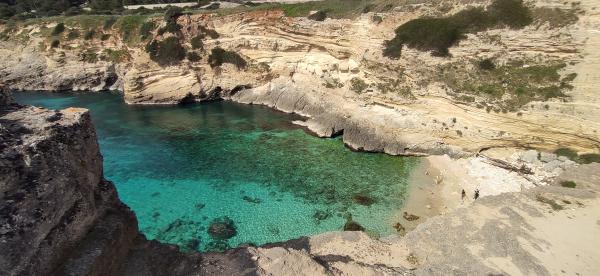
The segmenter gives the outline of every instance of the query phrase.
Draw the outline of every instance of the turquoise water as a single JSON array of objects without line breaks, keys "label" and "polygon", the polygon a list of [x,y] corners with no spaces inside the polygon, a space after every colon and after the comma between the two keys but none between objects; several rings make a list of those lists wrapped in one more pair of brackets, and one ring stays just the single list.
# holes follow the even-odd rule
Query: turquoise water
[{"label": "turquoise water", "polygon": [[[392,215],[402,206],[407,190],[407,176],[419,159],[367,153],[355,153],[344,147],[339,138],[325,139],[313,137],[290,122],[298,117],[277,112],[261,106],[251,106],[225,102],[218,102],[181,107],[171,106],[129,106],[124,104],[120,95],[108,93],[69,93],[21,92],[14,94],[17,102],[56,109],[74,106],[90,108],[104,159],[105,177],[115,183],[120,197],[137,215],[141,231],[149,238],[179,245],[185,250],[216,251],[246,243],[260,245],[341,229],[350,215],[371,234],[385,236],[394,233],[391,221]],[[229,238],[216,238],[208,233],[210,222],[228,217],[235,227],[234,236]]]}]

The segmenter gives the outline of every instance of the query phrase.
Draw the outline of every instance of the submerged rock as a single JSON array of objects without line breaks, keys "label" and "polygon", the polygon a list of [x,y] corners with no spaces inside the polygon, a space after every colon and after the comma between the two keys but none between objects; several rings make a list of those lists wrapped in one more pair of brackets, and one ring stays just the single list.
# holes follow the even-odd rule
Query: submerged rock
[{"label": "submerged rock", "polygon": [[222,252],[230,248],[229,244],[224,240],[213,240],[206,245],[205,250],[209,252]]},{"label": "submerged rock", "polygon": [[263,201],[259,198],[255,198],[248,196],[244,196],[241,198],[245,201],[252,203],[258,204],[262,202]]},{"label": "submerged rock", "polygon": [[237,230],[233,220],[226,216],[224,217],[216,218],[211,222],[207,231],[209,235],[215,239],[225,240],[231,238],[237,234]]},{"label": "submerged rock", "polygon": [[313,216],[314,217],[318,224],[321,221],[326,219],[330,217],[331,215],[332,214],[326,211],[320,210],[316,210]]},{"label": "submerged rock", "polygon": [[364,227],[357,222],[353,220],[351,215],[349,215],[343,229],[345,231],[364,231],[365,229]]},{"label": "submerged rock", "polygon": [[200,244],[200,240],[198,239],[191,239],[187,241],[185,245],[185,249],[187,249],[189,251],[197,251]]},{"label": "submerged rock", "polygon": [[367,195],[358,193],[360,194],[355,194],[352,198],[354,202],[361,205],[368,206],[372,205],[375,201],[374,199]]}]

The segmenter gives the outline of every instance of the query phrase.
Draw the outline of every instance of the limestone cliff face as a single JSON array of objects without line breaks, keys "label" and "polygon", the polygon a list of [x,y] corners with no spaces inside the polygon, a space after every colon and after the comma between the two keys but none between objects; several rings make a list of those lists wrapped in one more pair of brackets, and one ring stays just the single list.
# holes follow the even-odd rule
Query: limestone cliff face
[{"label": "limestone cliff face", "polygon": [[[594,90],[600,68],[597,57],[599,18],[597,1],[587,0],[575,4],[541,0],[529,2],[536,15],[535,23],[522,29],[494,29],[473,34],[450,49],[451,57],[443,58],[405,47],[399,60],[382,57],[383,43],[393,37],[395,28],[409,20],[421,17],[450,15],[469,7],[486,5],[490,1],[430,1],[424,0],[400,6],[389,12],[380,14],[381,22],[374,20],[372,12],[353,19],[329,19],[317,22],[303,18],[290,18],[276,10],[246,12],[228,15],[206,14],[183,15],[177,20],[182,29],[178,39],[191,51],[191,39],[207,29],[217,31],[218,37],[204,37],[202,50],[193,50],[201,56],[201,61],[183,60],[179,65],[162,67],[151,61],[143,49],[144,43],[131,45],[123,42],[116,30],[108,41],[75,41],[68,47],[39,49],[45,40],[40,35],[40,26],[29,26],[14,37],[28,36],[27,43],[16,39],[0,43],[0,80],[11,88],[59,90],[64,89],[118,89],[123,91],[126,102],[134,104],[173,104],[190,95],[199,101],[223,98],[246,103],[265,104],[287,112],[296,112],[310,117],[303,124],[320,136],[342,134],[346,144],[354,149],[407,155],[448,154],[455,156],[471,155],[483,149],[502,147],[521,147],[548,150],[565,147],[588,153],[600,151],[600,97]],[[513,78],[528,78],[519,74],[531,67],[561,65],[555,84],[574,89],[563,89],[564,96],[543,100],[532,100],[521,106],[505,106],[512,103],[507,97],[495,98],[468,89],[485,89],[487,75],[477,71],[477,62],[490,57],[507,72],[494,76],[502,80],[497,89],[515,84]],[[208,63],[209,51],[217,47],[237,53],[249,63],[244,70],[228,64],[212,68]],[[87,62],[81,57],[88,51],[98,51],[104,48],[128,53],[121,60]],[[549,16],[556,7],[561,15],[576,19],[560,25],[555,17]],[[159,19],[154,19],[160,27],[165,24]]]}]

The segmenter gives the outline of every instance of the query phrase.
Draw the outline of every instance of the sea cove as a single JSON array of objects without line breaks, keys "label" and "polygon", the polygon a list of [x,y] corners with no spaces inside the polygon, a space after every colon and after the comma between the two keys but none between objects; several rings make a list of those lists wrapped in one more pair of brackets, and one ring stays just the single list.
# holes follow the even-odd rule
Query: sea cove
[{"label": "sea cove", "polygon": [[[90,109],[104,160],[104,173],[106,178],[115,183],[120,197],[137,215],[141,231],[149,238],[181,246],[184,250],[217,251],[247,243],[259,245],[313,235],[329,231],[341,230],[350,217],[364,227],[371,236],[386,236],[395,233],[393,216],[402,206],[408,190],[408,175],[420,160],[412,157],[397,157],[381,154],[353,152],[345,147],[340,138],[316,138],[290,122],[298,116],[277,112],[263,106],[245,105],[223,101],[187,106],[131,106],[124,104],[121,95],[109,93],[70,93],[20,92],[13,95],[19,103],[58,109],[74,106]],[[220,226],[234,227],[224,237],[216,238],[208,233],[212,222],[218,231]]]}]

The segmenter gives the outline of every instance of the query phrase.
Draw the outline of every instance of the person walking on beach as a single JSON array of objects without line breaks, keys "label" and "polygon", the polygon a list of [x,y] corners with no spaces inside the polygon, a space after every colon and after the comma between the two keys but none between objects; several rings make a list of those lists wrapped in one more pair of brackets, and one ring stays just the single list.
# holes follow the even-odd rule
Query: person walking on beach
[{"label": "person walking on beach", "polygon": [[476,189],[475,191],[474,198],[475,200],[479,198],[479,189]]},{"label": "person walking on beach", "polygon": [[466,193],[464,189],[462,189],[462,197],[461,198],[464,202],[464,200],[466,197]]}]

